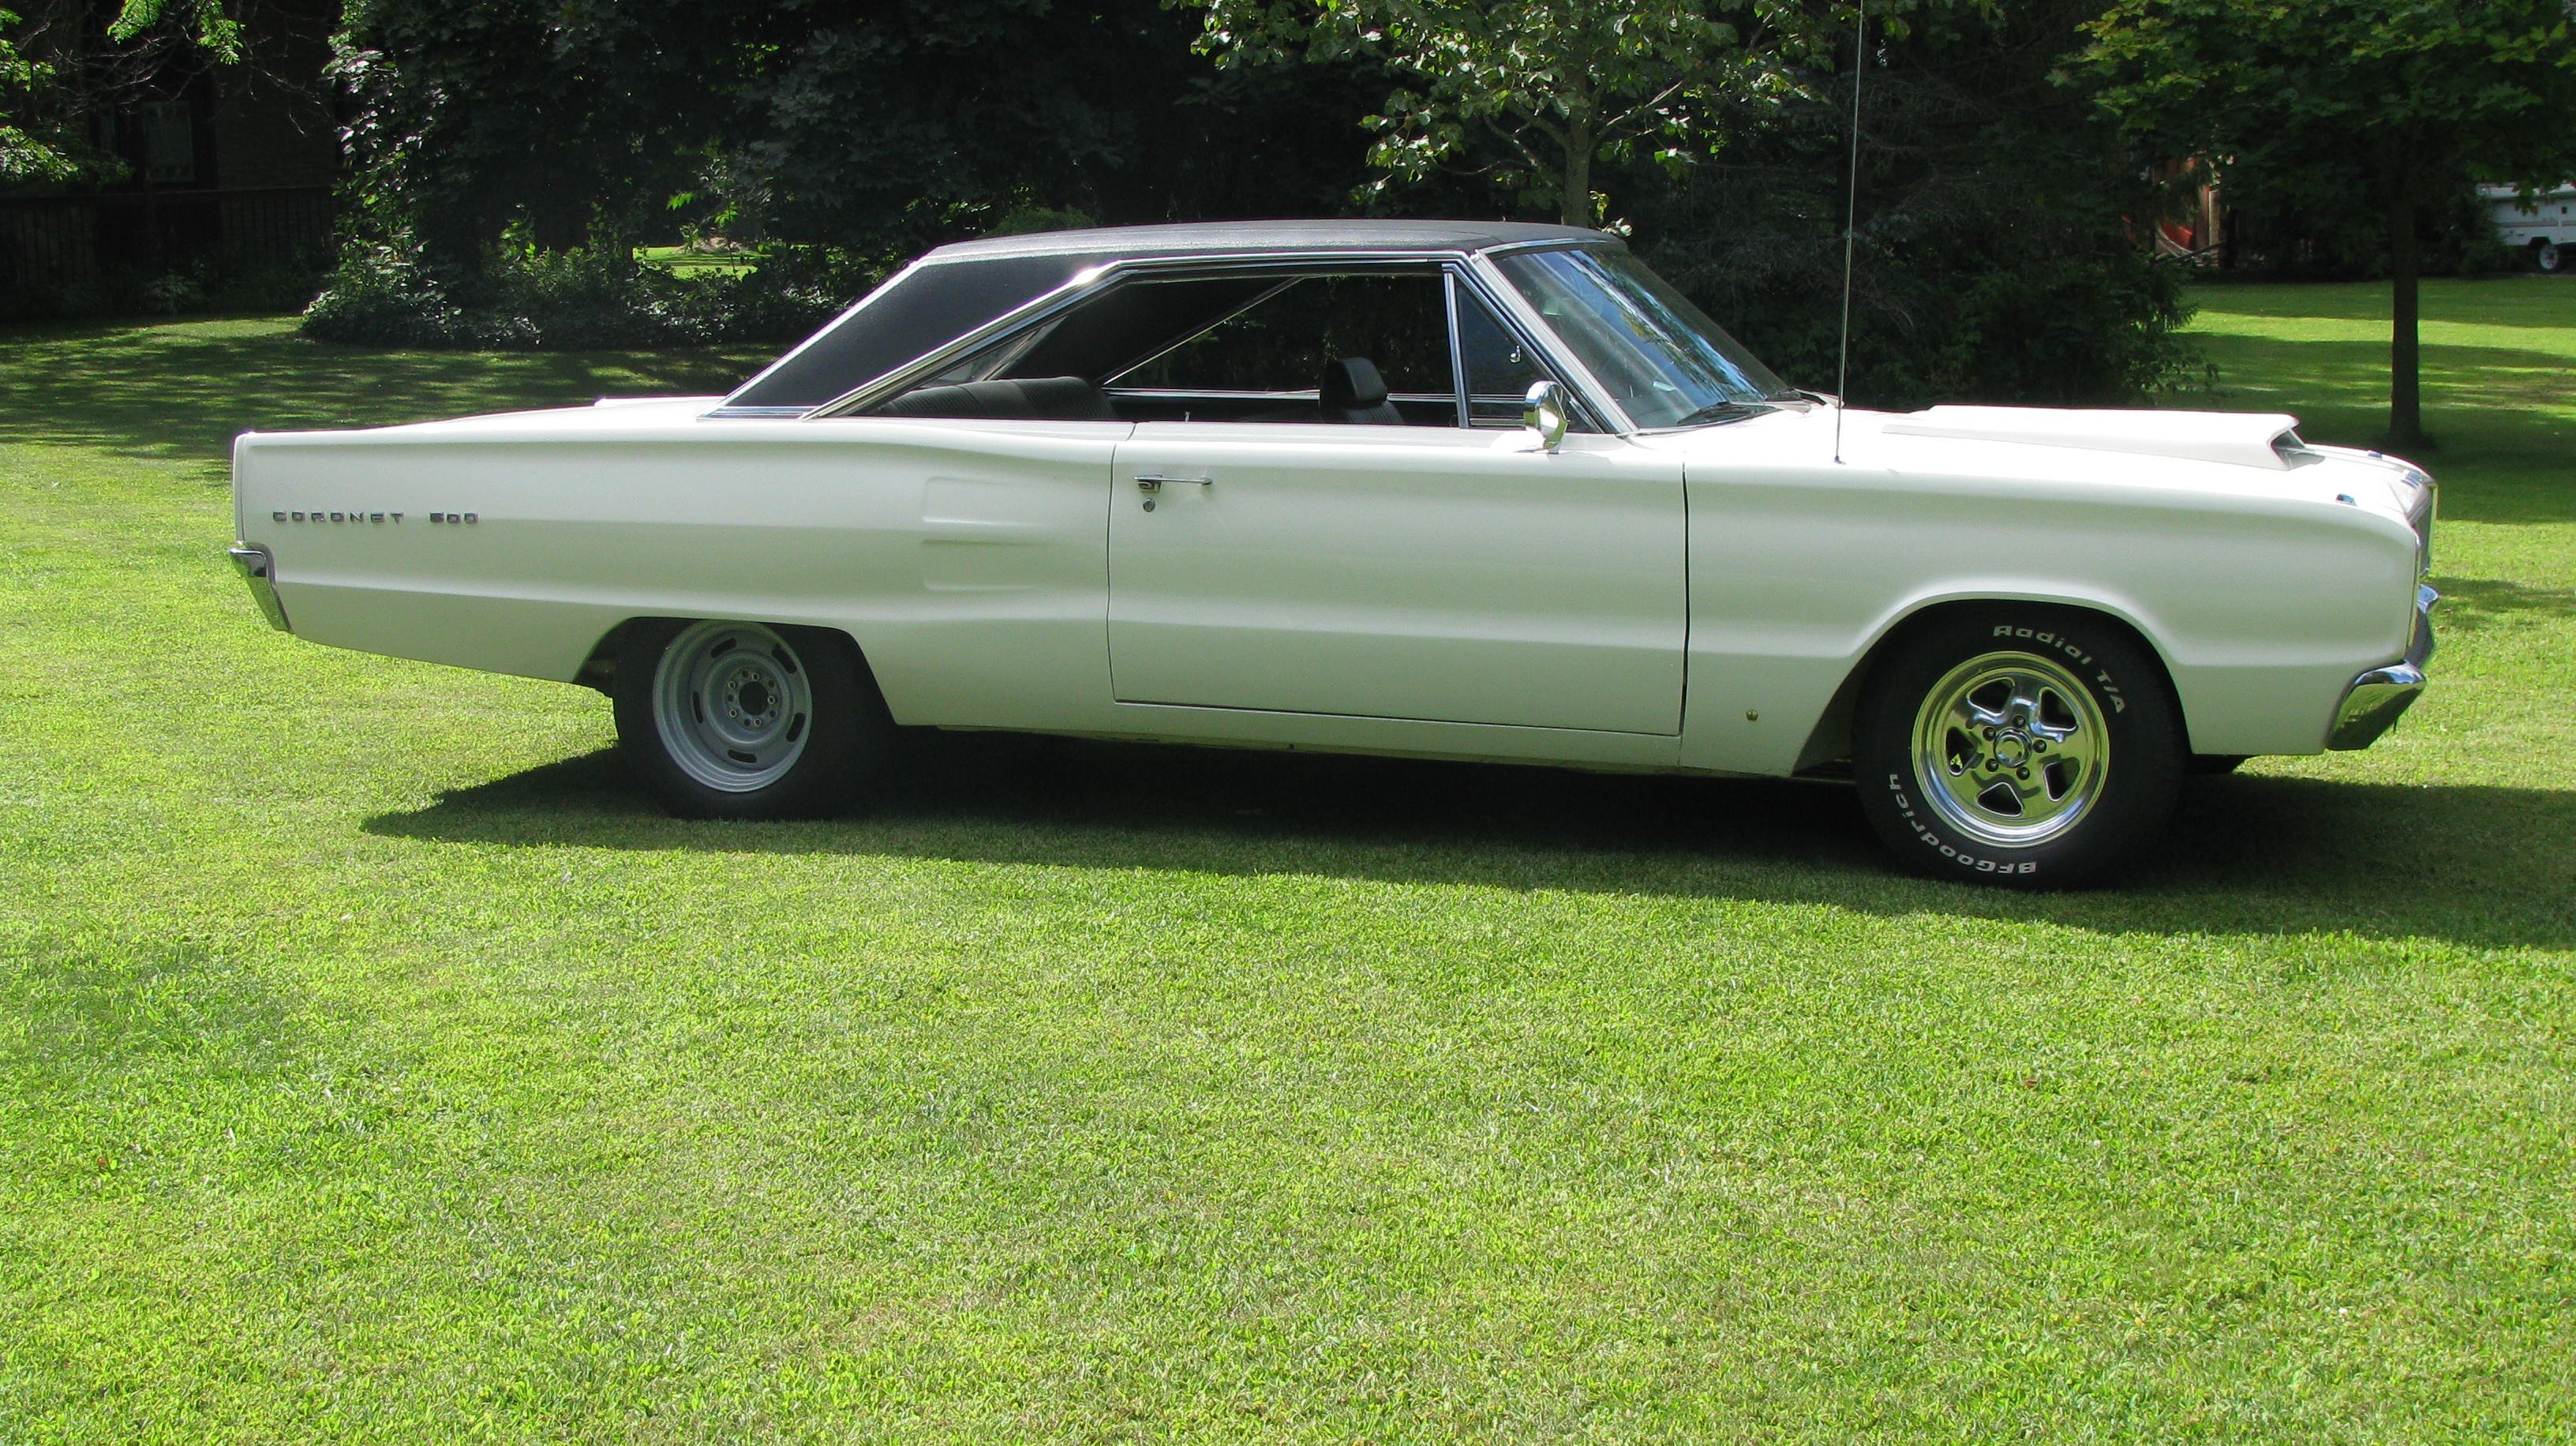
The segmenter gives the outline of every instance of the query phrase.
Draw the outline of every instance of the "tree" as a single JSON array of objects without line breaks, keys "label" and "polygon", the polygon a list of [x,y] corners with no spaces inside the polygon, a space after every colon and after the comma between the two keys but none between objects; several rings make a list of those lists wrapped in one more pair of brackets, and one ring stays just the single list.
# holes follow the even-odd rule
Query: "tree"
[{"label": "tree", "polygon": [[55,66],[45,59],[30,59],[8,33],[22,22],[20,14],[0,9],[0,182],[68,180],[81,169],[71,154],[47,100],[57,87]]},{"label": "tree", "polygon": [[23,13],[0,8],[0,183],[71,181],[113,172],[116,164],[81,137],[79,125],[89,107],[102,98],[111,99],[167,67],[175,52],[198,62],[237,64],[243,59],[242,24],[227,0],[123,0],[104,32],[112,50],[91,55],[81,36],[87,6],[54,0]]},{"label": "tree", "polygon": [[2139,140],[2169,156],[2259,157],[2270,167],[2317,165],[2344,170],[2371,188],[2386,228],[2393,289],[2389,444],[2423,445],[2418,358],[2418,227],[2440,186],[2472,171],[2527,185],[2554,184],[2576,168],[2576,59],[2567,0],[2118,0],[2094,22],[2083,63],[2100,85],[2099,102]]},{"label": "tree", "polygon": [[1363,177],[1362,143],[1336,125],[1368,104],[1347,68],[1303,77],[1220,73],[1192,51],[1198,20],[1147,0],[351,0],[338,65],[355,102],[349,131],[364,231],[411,237],[441,269],[471,273],[493,238],[518,225],[543,249],[669,234],[685,219],[743,238],[821,245],[887,259],[985,229],[1012,212],[1051,209],[1117,222],[1308,212],[1332,205]]},{"label": "tree", "polygon": [[[2019,0],[1988,15],[1962,8],[1919,12],[1904,36],[1873,35],[1864,75],[1849,390],[1855,404],[1891,409],[1960,401],[2119,406],[2187,371],[2180,264],[2159,261],[2129,233],[2128,218],[2152,214],[2161,197],[2088,93],[2052,79],[2100,9],[2100,0]],[[1721,153],[1669,172],[1640,162],[1607,168],[1602,177],[1642,256],[1792,382],[1832,391],[1838,370],[1853,78],[1849,70],[1809,78],[1759,126],[1731,137]]]},{"label": "tree", "polygon": [[[1231,62],[1372,55],[1404,80],[1369,121],[1380,135],[1371,159],[1398,180],[1419,180],[1489,136],[1506,145],[1524,166],[1522,190],[1533,203],[1554,202],[1563,222],[1588,226],[1599,220],[1591,183],[1596,162],[1646,146],[1672,162],[1712,147],[1723,134],[1722,111],[1777,99],[1795,89],[1793,62],[1828,51],[1835,37],[1850,34],[1848,6],[1780,0],[1249,0],[1207,0],[1205,47]],[[1882,0],[1891,16],[1906,4]]]}]

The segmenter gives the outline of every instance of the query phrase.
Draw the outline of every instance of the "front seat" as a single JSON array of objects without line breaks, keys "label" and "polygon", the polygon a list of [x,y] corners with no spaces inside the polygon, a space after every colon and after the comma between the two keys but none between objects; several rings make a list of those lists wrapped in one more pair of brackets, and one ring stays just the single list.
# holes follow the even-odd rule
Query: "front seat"
[{"label": "front seat", "polygon": [[1403,416],[1389,400],[1386,385],[1372,361],[1364,358],[1345,358],[1328,363],[1319,386],[1319,406],[1324,422],[1372,425],[1405,425]]}]

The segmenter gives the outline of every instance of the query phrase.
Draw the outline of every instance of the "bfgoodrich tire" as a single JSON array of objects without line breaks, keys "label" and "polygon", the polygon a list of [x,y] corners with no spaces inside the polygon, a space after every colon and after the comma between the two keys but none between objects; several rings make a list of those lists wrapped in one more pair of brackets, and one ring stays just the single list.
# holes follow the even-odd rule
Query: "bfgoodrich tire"
[{"label": "bfgoodrich tire", "polygon": [[644,786],[669,812],[685,818],[764,819],[815,817],[841,812],[882,768],[894,727],[850,640],[831,631],[722,620],[660,620],[632,625],[617,658],[614,706],[621,751]]},{"label": "bfgoodrich tire", "polygon": [[1855,773],[1865,814],[1900,862],[1925,875],[2024,888],[2068,887],[2094,879],[2135,854],[2167,825],[2189,757],[2178,710],[2160,666],[2125,629],[2093,614],[2039,606],[2000,606],[1943,615],[1898,637],[1865,684],[1856,718]]}]

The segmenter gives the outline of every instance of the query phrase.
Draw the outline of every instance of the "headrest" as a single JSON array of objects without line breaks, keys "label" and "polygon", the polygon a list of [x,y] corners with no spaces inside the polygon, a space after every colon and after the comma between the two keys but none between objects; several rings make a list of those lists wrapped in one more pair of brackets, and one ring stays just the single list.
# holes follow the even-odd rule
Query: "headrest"
[{"label": "headrest", "polygon": [[1370,360],[1363,358],[1346,358],[1330,362],[1325,369],[1320,387],[1320,403],[1325,408],[1353,409],[1374,407],[1387,402],[1387,388],[1378,370]]}]

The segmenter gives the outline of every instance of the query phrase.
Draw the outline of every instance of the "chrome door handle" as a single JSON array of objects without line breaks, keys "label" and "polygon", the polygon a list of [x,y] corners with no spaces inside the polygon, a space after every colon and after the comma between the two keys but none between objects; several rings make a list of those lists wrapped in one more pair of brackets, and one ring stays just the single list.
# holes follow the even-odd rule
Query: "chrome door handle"
[{"label": "chrome door handle", "polygon": [[1165,485],[1192,485],[1204,487],[1212,486],[1212,478],[1207,476],[1191,477],[1182,477],[1157,474],[1140,474],[1135,481],[1140,490],[1150,493],[1158,491]]}]

